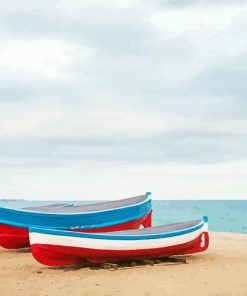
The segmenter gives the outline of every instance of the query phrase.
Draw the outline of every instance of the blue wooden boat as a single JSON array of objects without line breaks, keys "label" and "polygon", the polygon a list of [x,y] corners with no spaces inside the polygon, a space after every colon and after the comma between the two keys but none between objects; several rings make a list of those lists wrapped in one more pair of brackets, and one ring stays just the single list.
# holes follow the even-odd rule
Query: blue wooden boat
[{"label": "blue wooden boat", "polygon": [[151,200],[151,193],[146,193],[145,195],[113,201],[97,203],[93,204],[59,208],[48,208],[42,207],[34,209],[15,209],[0,207],[0,245],[5,248],[10,249],[16,249],[30,246],[29,241],[29,235],[28,228],[33,227],[67,230],[89,232],[97,232],[139,228],[141,224],[145,227],[151,226],[151,213],[152,209]]}]

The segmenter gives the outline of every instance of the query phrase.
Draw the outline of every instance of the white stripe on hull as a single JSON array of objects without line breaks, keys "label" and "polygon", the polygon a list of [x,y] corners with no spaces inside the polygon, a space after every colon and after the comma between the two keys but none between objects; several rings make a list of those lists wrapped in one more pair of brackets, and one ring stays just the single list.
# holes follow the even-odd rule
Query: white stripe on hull
[{"label": "white stripe on hull", "polygon": [[32,232],[30,234],[30,244],[47,244],[52,245],[74,247],[95,249],[106,250],[136,250],[157,248],[174,246],[175,245],[187,243],[195,239],[203,232],[208,230],[207,223],[205,223],[202,228],[193,232],[181,235],[171,237],[155,239],[133,240],[115,240],[99,239],[78,237],[54,235],[48,234],[44,234]]}]

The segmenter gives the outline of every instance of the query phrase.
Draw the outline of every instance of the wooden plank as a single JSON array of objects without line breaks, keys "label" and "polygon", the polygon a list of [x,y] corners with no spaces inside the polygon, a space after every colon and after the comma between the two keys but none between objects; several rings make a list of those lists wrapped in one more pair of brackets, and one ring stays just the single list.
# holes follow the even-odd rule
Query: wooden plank
[{"label": "wooden plank", "polygon": [[134,267],[135,266],[137,265],[137,262],[135,261],[131,261],[130,266]]},{"label": "wooden plank", "polygon": [[99,266],[101,266],[101,268],[106,269],[114,269],[114,270],[118,269],[119,265],[114,263],[103,263]]},{"label": "wooden plank", "polygon": [[139,267],[143,265],[148,265],[153,266],[156,264],[165,263],[163,262],[172,263],[181,263],[185,264],[187,263],[186,258],[174,257],[166,257],[164,258],[155,259],[132,261],[127,261],[119,263],[113,263],[107,262],[109,263],[103,263],[98,266],[101,268],[111,270],[117,270],[118,268]]},{"label": "wooden plank", "polygon": [[154,260],[142,260],[141,264],[142,263],[145,265],[149,265],[153,266],[155,264]]},{"label": "wooden plank", "polygon": [[159,259],[163,262],[169,262],[182,263],[186,264],[187,263],[186,258],[174,257],[169,257],[165,258],[161,258]]}]

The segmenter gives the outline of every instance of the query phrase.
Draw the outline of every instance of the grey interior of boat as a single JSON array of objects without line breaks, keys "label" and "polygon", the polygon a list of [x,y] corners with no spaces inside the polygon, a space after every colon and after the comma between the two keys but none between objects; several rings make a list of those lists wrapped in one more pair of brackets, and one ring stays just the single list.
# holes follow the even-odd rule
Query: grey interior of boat
[{"label": "grey interior of boat", "polygon": [[52,208],[62,207],[66,204],[63,203],[53,203],[55,204],[51,204],[35,207],[25,207],[21,209],[36,211],[39,211],[41,209],[51,208],[54,209]]},{"label": "grey interior of boat", "polygon": [[138,229],[127,230],[110,232],[104,232],[104,234],[117,235],[138,235],[155,234],[172,232],[181,230],[186,229],[197,225],[202,221],[199,219],[197,220],[189,221],[177,223],[162,225],[159,226],[146,228]]},{"label": "grey interior of boat", "polygon": [[26,210],[30,210],[40,212],[65,213],[70,213],[89,212],[107,210],[133,205],[140,202],[144,201],[147,197],[146,195],[140,195],[142,196],[137,196],[135,197],[111,201],[96,203],[84,205],[80,205],[71,207],[65,207],[61,208],[55,207],[36,207],[31,209],[31,208],[26,209]]}]

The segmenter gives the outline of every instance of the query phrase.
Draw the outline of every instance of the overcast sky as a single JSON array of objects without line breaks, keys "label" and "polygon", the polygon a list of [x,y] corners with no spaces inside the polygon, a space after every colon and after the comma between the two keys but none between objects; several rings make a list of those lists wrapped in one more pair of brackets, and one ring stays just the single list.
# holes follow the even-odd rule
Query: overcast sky
[{"label": "overcast sky", "polygon": [[55,199],[111,199],[132,196],[152,191],[154,199],[193,198],[247,198],[247,13],[247,1],[229,0],[136,0],[40,1],[26,0],[22,1],[0,0],[0,198]]}]

